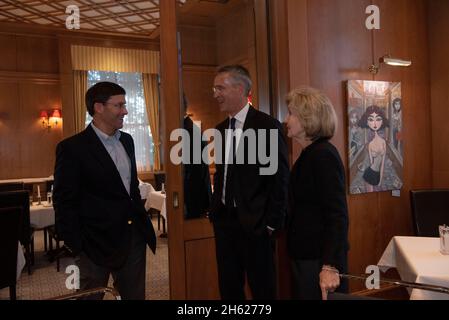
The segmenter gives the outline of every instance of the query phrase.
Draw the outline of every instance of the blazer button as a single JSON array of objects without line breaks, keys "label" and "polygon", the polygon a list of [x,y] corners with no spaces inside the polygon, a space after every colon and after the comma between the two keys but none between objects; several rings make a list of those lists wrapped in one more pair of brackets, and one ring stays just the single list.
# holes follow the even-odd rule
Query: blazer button
[{"label": "blazer button", "polygon": [[132,220],[128,220],[128,225],[130,225],[134,222]]}]

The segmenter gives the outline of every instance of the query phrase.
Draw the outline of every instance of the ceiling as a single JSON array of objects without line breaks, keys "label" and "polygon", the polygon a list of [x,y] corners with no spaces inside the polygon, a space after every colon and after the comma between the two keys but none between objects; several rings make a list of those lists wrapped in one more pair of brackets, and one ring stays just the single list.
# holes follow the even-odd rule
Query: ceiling
[{"label": "ceiling", "polygon": [[[67,6],[75,5],[79,8],[80,18],[80,31],[95,31],[146,36],[154,38],[159,35],[159,0],[41,0],[0,0],[0,22],[35,24],[59,28],[66,28],[66,19],[72,12],[66,13]],[[180,4],[181,16],[187,17],[186,23],[211,24],[218,17],[226,13],[230,8],[249,0],[175,0]]]}]

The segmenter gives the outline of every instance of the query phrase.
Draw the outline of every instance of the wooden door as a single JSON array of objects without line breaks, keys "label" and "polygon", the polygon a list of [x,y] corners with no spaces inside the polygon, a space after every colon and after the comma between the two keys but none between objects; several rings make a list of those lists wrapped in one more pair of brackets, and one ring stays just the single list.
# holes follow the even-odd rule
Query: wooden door
[{"label": "wooden door", "polygon": [[[207,217],[185,220],[183,211],[184,197],[182,170],[181,165],[174,165],[170,159],[170,149],[179,142],[170,142],[169,138],[172,131],[181,127],[184,112],[181,106],[182,92],[186,93],[192,105],[195,120],[200,119],[207,127],[202,129],[213,128],[226,117],[220,113],[212,98],[211,88],[216,69],[219,65],[237,63],[245,65],[253,75],[254,86],[253,90],[255,103],[263,111],[269,113],[273,112],[269,87],[269,69],[267,14],[267,0],[231,0],[226,5],[215,3],[188,2],[180,9],[175,0],[165,0],[160,2],[161,28],[160,40],[161,56],[161,115],[164,139],[164,147],[166,176],[170,286],[171,299],[219,299],[217,267],[215,253],[215,240],[212,226]],[[234,28],[236,23],[241,23],[237,33]],[[236,40],[234,34],[240,34],[243,38]],[[196,17],[195,12],[202,12]]]}]

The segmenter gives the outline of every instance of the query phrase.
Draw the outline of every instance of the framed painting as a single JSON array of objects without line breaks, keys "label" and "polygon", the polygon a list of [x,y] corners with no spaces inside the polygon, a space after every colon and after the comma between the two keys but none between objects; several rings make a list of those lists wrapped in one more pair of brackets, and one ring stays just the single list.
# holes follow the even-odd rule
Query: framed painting
[{"label": "framed painting", "polygon": [[401,189],[403,184],[403,161],[402,110],[401,83],[395,82],[352,80],[347,84],[348,110],[348,154],[350,172],[349,181],[350,194],[358,194],[372,192],[377,192]]}]

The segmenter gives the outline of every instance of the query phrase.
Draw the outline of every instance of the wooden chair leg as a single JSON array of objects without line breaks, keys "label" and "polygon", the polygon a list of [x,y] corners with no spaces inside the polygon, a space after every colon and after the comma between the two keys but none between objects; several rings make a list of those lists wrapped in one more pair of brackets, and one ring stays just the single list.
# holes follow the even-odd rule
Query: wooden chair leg
[{"label": "wooden chair leg", "polygon": [[49,251],[52,252],[53,250],[53,241],[51,236],[49,234]]},{"label": "wooden chair leg", "polygon": [[[56,262],[57,272],[61,271],[60,270],[60,259],[58,255],[56,258]],[[56,252],[58,252],[59,254],[60,245],[58,240],[56,240]]]},{"label": "wooden chair leg", "polygon": [[35,261],[34,246],[34,235],[33,237],[30,241],[30,246],[31,250],[30,255],[31,253],[31,265],[34,265]]},{"label": "wooden chair leg", "polygon": [[47,252],[48,244],[47,246],[48,242],[48,235],[47,228],[44,228],[44,251]]},{"label": "wooden chair leg", "polygon": [[10,300],[15,300],[17,299],[16,294],[16,287],[14,284],[13,286],[9,286]]},{"label": "wooden chair leg", "polygon": [[28,245],[25,245],[25,257],[28,273],[30,276],[31,274],[31,259],[30,248],[30,244],[26,244]]},{"label": "wooden chair leg", "polygon": [[160,212],[158,212],[158,230],[160,230],[160,223],[161,217]]}]

